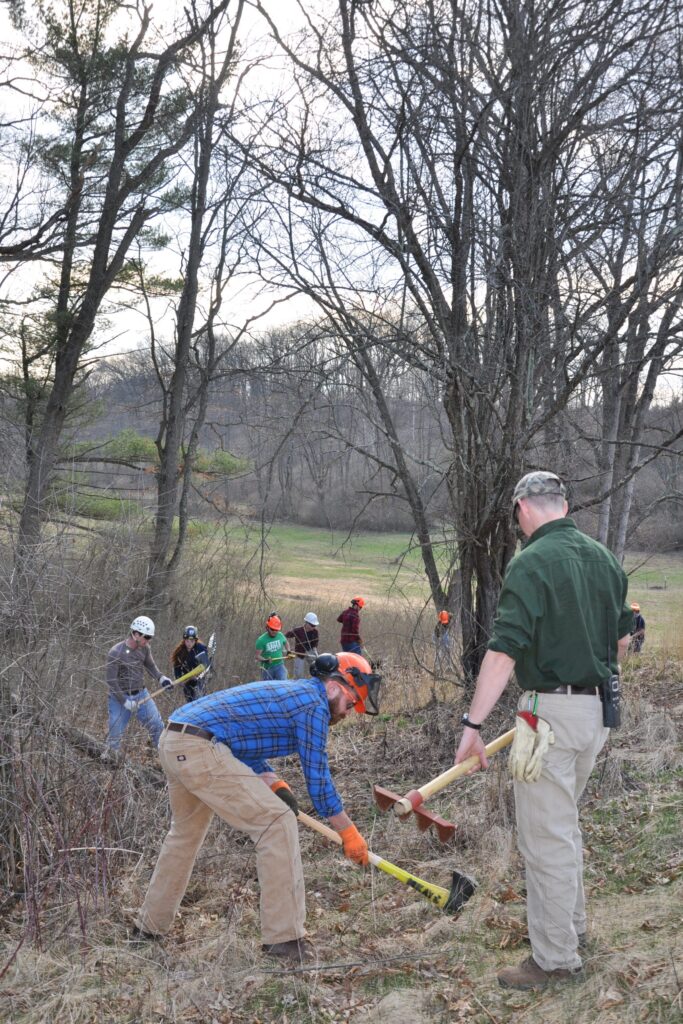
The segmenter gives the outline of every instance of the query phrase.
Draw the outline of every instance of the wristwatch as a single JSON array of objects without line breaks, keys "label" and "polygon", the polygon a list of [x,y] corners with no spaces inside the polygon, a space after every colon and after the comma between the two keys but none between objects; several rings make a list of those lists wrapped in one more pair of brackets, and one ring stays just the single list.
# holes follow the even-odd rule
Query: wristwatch
[{"label": "wristwatch", "polygon": [[460,724],[463,726],[468,727],[476,731],[481,731],[481,723],[475,723],[470,721],[468,713],[464,713],[461,720]]}]

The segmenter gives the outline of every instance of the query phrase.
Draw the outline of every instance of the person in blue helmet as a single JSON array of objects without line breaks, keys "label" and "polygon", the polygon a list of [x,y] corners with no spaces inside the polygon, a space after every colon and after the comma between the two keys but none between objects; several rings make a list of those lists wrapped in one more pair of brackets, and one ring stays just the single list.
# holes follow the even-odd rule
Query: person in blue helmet
[{"label": "person in blue helmet", "polygon": [[[178,679],[201,664],[205,664],[208,672],[208,654],[206,645],[200,640],[197,628],[193,625],[187,625],[183,632],[183,637],[181,641],[172,652],[171,659],[175,678]],[[202,675],[187,681],[183,686],[183,692],[187,703],[195,700],[204,695],[205,691],[206,673],[202,673]]]}]

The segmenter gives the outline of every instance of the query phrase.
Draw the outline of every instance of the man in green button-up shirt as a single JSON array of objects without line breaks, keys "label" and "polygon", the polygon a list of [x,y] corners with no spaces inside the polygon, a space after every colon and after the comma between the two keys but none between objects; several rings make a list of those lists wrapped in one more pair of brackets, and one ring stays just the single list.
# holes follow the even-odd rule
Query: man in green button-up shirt
[{"label": "man in green button-up shirt", "polygon": [[520,966],[507,968],[497,975],[501,986],[525,989],[544,988],[550,979],[567,979],[582,969],[578,949],[585,942],[586,918],[583,885],[582,841],[576,804],[609,732],[603,725],[599,685],[618,671],[618,663],[628,650],[632,613],[626,602],[628,580],[616,558],[602,545],[582,533],[568,516],[564,485],[555,474],[537,470],[520,479],[513,494],[513,510],[527,543],[508,567],[500,597],[497,616],[454,762],[458,763],[475,754],[484,768],[488,767],[479,728],[503,692],[514,669],[522,691],[519,710],[533,710],[550,723],[556,740],[547,752],[539,782],[514,782],[519,847],[526,864],[527,916],[533,955]]}]

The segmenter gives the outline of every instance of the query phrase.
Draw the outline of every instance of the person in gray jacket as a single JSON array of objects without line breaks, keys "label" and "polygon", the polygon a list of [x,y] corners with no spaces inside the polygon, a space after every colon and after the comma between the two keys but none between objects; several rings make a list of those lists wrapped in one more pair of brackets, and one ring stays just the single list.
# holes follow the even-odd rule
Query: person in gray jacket
[{"label": "person in gray jacket", "polygon": [[154,701],[141,702],[150,695],[143,682],[144,670],[164,687],[172,685],[172,680],[160,672],[153,658],[149,643],[155,633],[154,621],[145,616],[137,616],[132,623],[128,638],[112,647],[108,653],[106,668],[106,679],[108,690],[109,727],[104,758],[119,753],[122,738],[132,715],[136,713],[138,720],[147,730],[154,746],[158,746],[164,723]]}]

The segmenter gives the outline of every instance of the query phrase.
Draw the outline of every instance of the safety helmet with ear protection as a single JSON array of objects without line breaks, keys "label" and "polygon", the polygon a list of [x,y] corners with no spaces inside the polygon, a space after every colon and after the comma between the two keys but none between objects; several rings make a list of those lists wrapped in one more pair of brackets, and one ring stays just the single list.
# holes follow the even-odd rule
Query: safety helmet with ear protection
[{"label": "safety helmet with ear protection", "polygon": [[354,709],[358,714],[379,715],[379,693],[382,676],[374,673],[370,664],[366,658],[361,655],[350,652],[339,652],[336,656],[338,664],[337,670],[333,673],[332,678],[340,681],[343,686],[355,700]]},{"label": "safety helmet with ear protection", "polygon": [[331,675],[339,668],[339,663],[336,655],[328,653],[324,653],[317,656],[311,665],[309,670],[312,677],[326,677]]}]

